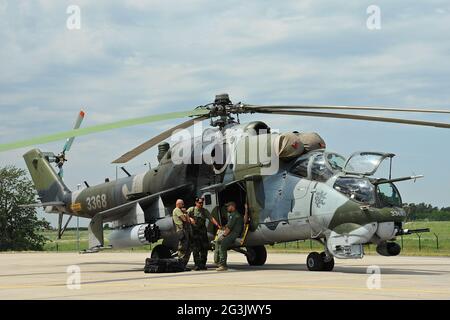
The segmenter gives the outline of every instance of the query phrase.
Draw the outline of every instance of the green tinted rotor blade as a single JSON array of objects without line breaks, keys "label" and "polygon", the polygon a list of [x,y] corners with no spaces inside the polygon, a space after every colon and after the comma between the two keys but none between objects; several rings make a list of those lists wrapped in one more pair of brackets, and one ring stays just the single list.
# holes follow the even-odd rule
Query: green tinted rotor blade
[{"label": "green tinted rotor blade", "polygon": [[100,132],[132,126],[155,122],[160,121],[199,115],[203,115],[208,113],[208,110],[197,109],[189,111],[168,113],[136,118],[114,122],[66,131],[54,134],[37,137],[5,144],[0,144],[0,152],[11,150],[34,145],[47,143],[73,137],[81,136]]},{"label": "green tinted rotor blade", "polygon": [[181,129],[185,129],[195,124],[195,122],[205,120],[209,116],[205,115],[203,116],[195,117],[189,120],[169,129],[150,139],[124,154],[120,157],[111,163],[125,163],[129,161],[142,153],[171,136],[174,132]]},{"label": "green tinted rotor blade", "polygon": [[[81,124],[84,119],[85,113],[82,109],[79,113],[75,123],[73,129],[76,129],[80,128]],[[75,138],[76,137],[71,137],[67,139],[62,152],[64,154],[69,151],[72,145]]]}]

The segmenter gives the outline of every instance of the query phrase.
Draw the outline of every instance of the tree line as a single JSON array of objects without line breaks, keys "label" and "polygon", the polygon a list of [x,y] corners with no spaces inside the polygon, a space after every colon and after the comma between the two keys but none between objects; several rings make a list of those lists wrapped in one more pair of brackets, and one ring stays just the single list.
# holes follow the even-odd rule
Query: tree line
[{"label": "tree line", "polygon": [[421,203],[417,204],[411,202],[406,208],[408,215],[408,220],[411,221],[421,220],[436,221],[450,221],[450,207],[443,207],[439,208],[430,204]]}]

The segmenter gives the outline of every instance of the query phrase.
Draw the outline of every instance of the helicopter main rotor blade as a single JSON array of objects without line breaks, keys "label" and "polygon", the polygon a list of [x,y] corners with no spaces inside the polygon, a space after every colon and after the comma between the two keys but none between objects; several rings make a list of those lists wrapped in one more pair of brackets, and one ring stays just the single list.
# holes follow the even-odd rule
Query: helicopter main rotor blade
[{"label": "helicopter main rotor blade", "polygon": [[203,115],[209,113],[209,110],[198,109],[196,110],[167,113],[119,121],[110,123],[75,129],[54,134],[42,136],[14,142],[10,143],[0,144],[0,152],[16,149],[29,146],[51,142],[68,138],[81,136],[99,132],[101,132],[121,128],[155,122],[160,121],[186,117],[189,116]]},{"label": "helicopter main rotor blade", "polygon": [[254,110],[254,112],[261,113],[273,114],[288,115],[294,115],[315,117],[336,118],[344,119],[361,120],[369,121],[384,122],[404,124],[426,126],[436,127],[441,128],[450,128],[450,123],[444,123],[414,120],[395,118],[390,118],[375,116],[369,116],[346,114],[333,113],[323,112],[307,111],[293,110],[282,110],[274,108],[259,108]]},{"label": "helicopter main rotor blade", "polygon": [[450,110],[425,109],[409,108],[399,108],[383,107],[361,106],[342,106],[320,105],[244,105],[244,108],[251,110],[266,109],[268,108],[273,109],[285,109],[283,110],[292,109],[309,109],[340,110],[352,110],[375,111],[404,112],[427,113],[431,113],[450,114]]},{"label": "helicopter main rotor blade", "polygon": [[118,158],[111,163],[125,163],[129,161],[157,144],[171,136],[175,131],[181,129],[185,129],[193,125],[195,122],[204,120],[208,118],[207,114],[189,120],[169,129],[154,137],[146,141],[135,148],[129,151]]}]

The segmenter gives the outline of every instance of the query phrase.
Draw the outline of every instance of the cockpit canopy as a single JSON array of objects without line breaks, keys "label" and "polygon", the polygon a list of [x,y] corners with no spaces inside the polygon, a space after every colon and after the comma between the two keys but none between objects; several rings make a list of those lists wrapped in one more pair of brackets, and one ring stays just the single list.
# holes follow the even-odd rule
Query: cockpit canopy
[{"label": "cockpit canopy", "polygon": [[322,149],[323,150],[316,150],[300,157],[296,160],[289,170],[289,173],[302,177],[317,181],[325,182],[326,181],[335,174],[343,170],[346,159],[342,156],[336,153],[326,151]]},{"label": "cockpit canopy", "polygon": [[378,207],[402,207],[402,200],[398,190],[393,183],[389,183],[374,185],[367,177],[351,176],[343,176],[337,178],[333,187],[338,191],[346,195],[351,199],[364,204],[375,205]]},{"label": "cockpit canopy", "polygon": [[380,165],[386,158],[391,159],[396,155],[391,153],[369,152],[356,152],[350,156],[344,166],[343,170],[345,173],[359,175],[370,176],[374,174],[380,166]]},{"label": "cockpit canopy", "polygon": [[369,176],[375,173],[384,159],[393,157],[395,155],[387,153],[365,152],[359,152],[354,154],[347,160],[342,156],[336,153],[330,152],[320,149],[308,153],[296,159],[293,165],[288,170],[291,174],[312,180],[321,182],[325,182],[335,175],[338,174],[333,186],[335,190],[340,192],[358,203],[374,205],[378,207],[402,207],[402,201],[399,192],[393,183],[374,184],[375,179]]},{"label": "cockpit canopy", "polygon": [[365,178],[355,177],[339,177],[334,184],[334,188],[338,191],[344,194],[348,197],[358,202],[366,204],[371,204],[375,203],[375,187],[369,180]]}]

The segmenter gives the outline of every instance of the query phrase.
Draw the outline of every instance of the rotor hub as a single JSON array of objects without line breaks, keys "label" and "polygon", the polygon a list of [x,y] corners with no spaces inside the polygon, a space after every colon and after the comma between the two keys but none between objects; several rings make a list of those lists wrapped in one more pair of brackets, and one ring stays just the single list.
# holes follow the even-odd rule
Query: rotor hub
[{"label": "rotor hub", "polygon": [[232,105],[232,103],[229,97],[229,94],[225,93],[221,93],[223,94],[217,94],[215,97],[214,105],[226,106],[227,105]]},{"label": "rotor hub", "polygon": [[[241,112],[240,108],[241,104],[233,104],[229,97],[229,94],[225,93],[217,94],[213,103],[210,104],[209,111],[210,109],[211,126],[218,127],[222,129],[226,126],[231,124],[240,123],[238,118],[236,122],[236,119],[230,115],[237,114]],[[219,119],[213,120],[214,117],[218,117]]]}]

